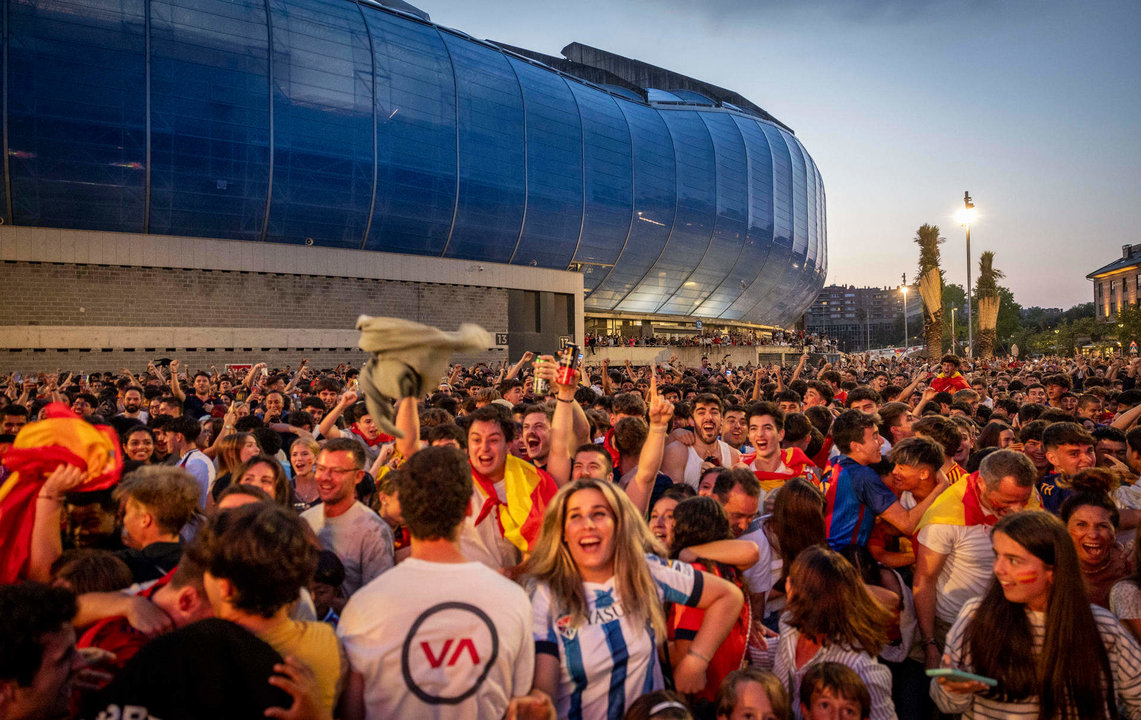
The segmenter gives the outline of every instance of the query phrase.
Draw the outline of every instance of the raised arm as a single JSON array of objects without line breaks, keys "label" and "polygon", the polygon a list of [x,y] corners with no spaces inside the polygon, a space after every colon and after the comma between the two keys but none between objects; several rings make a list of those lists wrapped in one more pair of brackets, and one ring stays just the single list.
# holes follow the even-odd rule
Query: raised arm
[{"label": "raised arm", "polygon": [[85,474],[80,468],[70,465],[60,465],[49,476],[39,490],[36,498],[35,513],[29,557],[28,579],[44,582],[51,581],[51,565],[62,555],[61,518],[66,493],[78,486],[84,480]]},{"label": "raised arm", "polygon": [[553,356],[543,355],[535,363],[535,378],[546,378],[556,390],[556,404],[551,421],[550,438],[551,445],[548,460],[547,471],[560,487],[570,481],[572,472],[573,453],[577,446],[574,442],[574,418],[576,408],[582,412],[574,398],[575,384],[564,385],[558,382]]},{"label": "raised arm", "polygon": [[530,362],[534,357],[534,353],[530,351],[526,351],[517,363],[513,364],[508,371],[504,380],[515,378],[523,367],[525,363]]},{"label": "raised arm", "polygon": [[667,430],[674,411],[673,404],[658,395],[657,378],[652,376],[650,387],[649,418],[649,432],[641,450],[636,475],[626,489],[627,495],[643,515],[647,514],[658,472],[663,460]]},{"label": "raised arm", "polygon": [[341,416],[347,408],[351,407],[357,400],[357,393],[351,390],[342,394],[337,403],[325,416],[322,420],[318,428],[318,434],[323,437],[328,438],[341,437],[346,434],[336,426],[336,422]]},{"label": "raised arm", "polygon": [[176,359],[170,362],[171,374],[169,382],[169,386],[173,396],[183,403],[187,397],[181,388],[178,377],[178,369],[180,365],[180,361]]}]

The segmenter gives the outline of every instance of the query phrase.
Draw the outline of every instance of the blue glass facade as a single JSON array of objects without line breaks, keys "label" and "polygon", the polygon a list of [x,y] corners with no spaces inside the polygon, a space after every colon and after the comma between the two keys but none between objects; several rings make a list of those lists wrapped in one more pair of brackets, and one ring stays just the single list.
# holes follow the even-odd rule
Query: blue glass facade
[{"label": "blue glass facade", "polygon": [[827,269],[825,194],[818,168],[795,136],[783,127],[690,90],[648,89],[646,102],[629,88],[603,87],[454,30],[362,0],[0,0],[3,4],[5,166],[0,182],[0,217],[11,224],[341,247],[582,271],[588,310],[674,314],[785,325],[799,317],[823,285]]}]

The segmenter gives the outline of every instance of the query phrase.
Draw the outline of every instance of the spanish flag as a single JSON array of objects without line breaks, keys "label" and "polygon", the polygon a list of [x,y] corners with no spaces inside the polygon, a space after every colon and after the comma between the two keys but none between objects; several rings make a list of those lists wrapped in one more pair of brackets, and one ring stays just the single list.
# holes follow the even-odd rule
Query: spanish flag
[{"label": "spanish flag", "polygon": [[[966,476],[953,484],[938,497],[928,509],[920,521],[916,529],[916,535],[922,528],[932,524],[965,526],[984,525],[994,525],[999,518],[989,512],[983,507],[973,479],[978,476],[977,472]],[[1031,493],[1026,509],[1041,509],[1041,505],[1037,492],[1031,488]]]},{"label": "spanish flag", "polygon": [[502,536],[524,553],[530,553],[539,535],[546,507],[558,490],[558,486],[549,474],[533,465],[514,456],[508,454],[504,474],[506,502],[500,502],[492,480],[472,470],[472,478],[484,497],[484,503],[475,521],[476,526],[494,510]]},{"label": "spanish flag", "polygon": [[[767,493],[778,489],[791,479],[798,477],[813,478],[812,470],[815,466],[803,451],[795,447],[791,447],[780,450],[780,461],[791,471],[786,473],[754,470],[755,475],[760,483],[763,490]],[[747,456],[742,456],[741,461],[746,464],[751,466],[755,460],[756,454],[752,453]]]},{"label": "spanish flag", "polygon": [[106,489],[118,482],[123,464],[121,448],[115,430],[106,426],[91,426],[62,403],[54,403],[45,407],[41,413],[42,420],[27,425],[19,432],[12,447],[3,457],[3,465],[13,472],[0,487],[0,547],[4,548],[0,563],[0,584],[16,582],[24,576],[30,552],[30,544],[36,506],[35,499],[46,479],[59,465],[70,464],[88,472],[87,478],[73,491],[82,492]]}]

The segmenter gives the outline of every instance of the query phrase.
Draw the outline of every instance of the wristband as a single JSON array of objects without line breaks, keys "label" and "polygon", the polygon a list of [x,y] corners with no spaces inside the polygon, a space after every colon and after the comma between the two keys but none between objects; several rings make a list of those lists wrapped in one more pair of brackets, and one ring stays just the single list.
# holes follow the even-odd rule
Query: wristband
[{"label": "wristband", "polygon": [[574,403],[574,399],[564,399],[560,397],[556,396],[556,401],[570,404]]},{"label": "wristband", "polygon": [[921,640],[922,644],[931,646],[938,647],[938,643],[936,639],[932,637],[933,638],[925,638]]},{"label": "wristband", "polygon": [[711,661],[711,658],[708,657],[696,651],[697,650],[690,649],[686,654],[694,656],[703,661],[708,665]]},{"label": "wristband", "polygon": [[49,500],[55,502],[62,502],[63,498],[59,496],[48,495],[44,494],[39,494],[41,495],[37,495],[37,499],[45,500]]}]

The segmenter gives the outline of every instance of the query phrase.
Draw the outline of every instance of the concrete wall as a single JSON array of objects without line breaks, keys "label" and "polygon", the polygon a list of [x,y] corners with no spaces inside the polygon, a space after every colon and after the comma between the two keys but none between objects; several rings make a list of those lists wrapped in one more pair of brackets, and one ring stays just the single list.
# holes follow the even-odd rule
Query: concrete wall
[{"label": "concrete wall", "polygon": [[[357,349],[356,319],[360,314],[400,317],[449,330],[472,321],[494,334],[511,332],[508,293],[526,291],[566,294],[574,308],[572,334],[582,338],[582,278],[575,273],[462,261],[311,247],[0,226],[0,287],[4,287],[0,311],[0,371],[144,369],[147,360],[175,356],[197,367],[263,360],[274,366],[297,365],[304,356],[316,368],[363,362],[365,354]],[[498,360],[507,356],[507,346],[499,345],[456,361]]]},{"label": "concrete wall", "polygon": [[[775,346],[764,346],[733,346],[720,348],[682,347],[597,347],[593,355],[588,347],[584,352],[584,363],[591,365],[600,365],[603,359],[609,358],[611,366],[621,366],[628,360],[635,366],[668,361],[670,354],[674,353],[685,367],[700,367],[702,357],[706,355],[713,364],[719,363],[726,354],[730,356],[728,361],[735,366],[760,363],[767,364],[772,363],[793,365],[797,363],[802,352],[799,348]],[[813,354],[814,363],[820,357],[826,358],[835,364],[839,355],[831,354]]]}]

